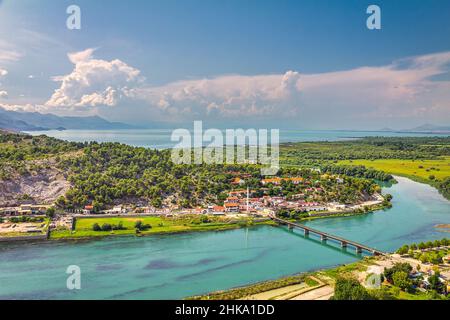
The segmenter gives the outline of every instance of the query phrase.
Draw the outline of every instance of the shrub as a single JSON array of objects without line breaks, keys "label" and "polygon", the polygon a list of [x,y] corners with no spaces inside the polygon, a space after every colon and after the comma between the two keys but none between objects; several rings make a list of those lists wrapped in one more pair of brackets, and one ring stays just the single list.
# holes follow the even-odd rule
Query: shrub
[{"label": "shrub", "polygon": [[143,224],[141,220],[137,220],[139,221],[136,221],[135,225],[135,229],[140,231],[144,231],[149,229],[152,228],[151,225],[147,224]]},{"label": "shrub", "polygon": [[112,231],[112,226],[110,224],[106,223],[102,225],[101,228],[102,231]]}]

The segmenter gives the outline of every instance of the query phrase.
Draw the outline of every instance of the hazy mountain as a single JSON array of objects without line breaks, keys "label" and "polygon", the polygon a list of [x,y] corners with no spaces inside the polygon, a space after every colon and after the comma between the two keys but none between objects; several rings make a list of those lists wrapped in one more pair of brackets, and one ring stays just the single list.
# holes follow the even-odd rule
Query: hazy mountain
[{"label": "hazy mountain", "polygon": [[80,117],[68,116],[62,117],[51,114],[43,114],[36,112],[22,112],[10,111],[0,108],[0,128],[19,131],[27,131],[42,130],[57,129],[61,130],[66,129],[86,129],[90,130],[95,129],[126,129],[137,128],[134,126],[117,122],[110,122],[98,116]]},{"label": "hazy mountain", "polygon": [[403,130],[401,131],[408,132],[421,132],[440,133],[446,133],[450,132],[450,126],[438,126],[430,124],[425,124],[411,129]]}]

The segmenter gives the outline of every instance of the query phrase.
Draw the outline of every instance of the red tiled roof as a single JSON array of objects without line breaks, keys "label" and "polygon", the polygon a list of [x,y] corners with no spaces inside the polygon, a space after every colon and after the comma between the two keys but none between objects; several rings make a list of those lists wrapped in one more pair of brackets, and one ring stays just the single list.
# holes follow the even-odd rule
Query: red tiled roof
[{"label": "red tiled roof", "polygon": [[225,203],[224,206],[227,207],[237,207],[240,205],[236,203]]}]

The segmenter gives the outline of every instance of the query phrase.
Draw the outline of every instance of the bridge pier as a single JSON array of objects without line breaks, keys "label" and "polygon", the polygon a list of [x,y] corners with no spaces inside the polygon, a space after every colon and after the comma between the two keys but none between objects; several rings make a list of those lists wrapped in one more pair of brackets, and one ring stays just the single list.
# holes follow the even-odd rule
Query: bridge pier
[{"label": "bridge pier", "polygon": [[309,236],[309,230],[305,229],[304,230],[304,236]]},{"label": "bridge pier", "polygon": [[356,252],[357,254],[361,254],[362,252],[362,248],[358,246],[356,248]]},{"label": "bridge pier", "polygon": [[341,243],[341,248],[347,248],[347,242],[343,241]]},{"label": "bridge pier", "polygon": [[328,239],[327,238],[325,235],[321,235],[321,241],[324,242]]},{"label": "bridge pier", "polygon": [[291,224],[288,224],[288,230],[293,230],[294,228],[295,227]]}]

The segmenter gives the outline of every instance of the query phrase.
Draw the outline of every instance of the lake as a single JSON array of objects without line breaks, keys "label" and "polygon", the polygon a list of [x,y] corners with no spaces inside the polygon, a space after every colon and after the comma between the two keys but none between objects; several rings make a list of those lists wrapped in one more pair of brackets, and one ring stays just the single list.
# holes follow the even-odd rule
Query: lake
[{"label": "lake", "polygon": [[[320,243],[313,235],[306,240],[300,231],[291,232],[281,227],[261,226],[247,229],[139,237],[130,236],[88,240],[0,244],[0,299],[180,299],[187,296],[215,291],[302,272],[335,266],[360,259],[350,246],[347,251],[342,251],[338,245]],[[443,238],[449,235],[434,228],[435,224],[450,223],[450,203],[430,186],[413,182],[404,178],[397,178],[399,183],[383,190],[393,195],[393,208],[362,216],[316,220],[307,223],[312,227],[372,246],[385,251],[393,251],[403,244]],[[70,264],[81,267],[81,290],[66,290],[66,269]]]},{"label": "lake", "polygon": [[[65,130],[61,131],[55,130],[26,132],[33,135],[38,135],[43,134],[60,139],[78,142],[92,141],[103,142],[118,142],[135,146],[161,149],[173,147],[176,143],[171,141],[172,129],[125,129],[123,130]],[[308,130],[280,130],[280,142],[318,141],[337,141],[346,140],[369,136],[379,136],[394,137],[398,136],[409,137],[436,136],[436,134],[388,132],[384,131],[368,131]],[[190,130],[193,128],[186,128]]]}]

